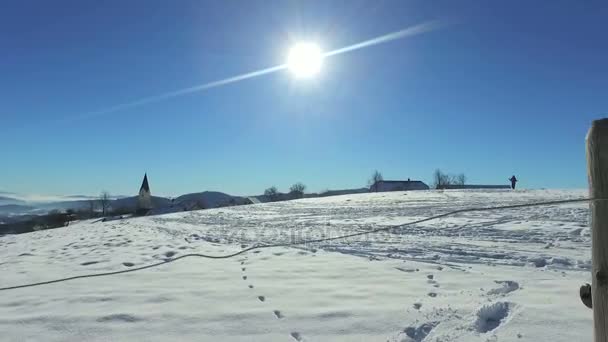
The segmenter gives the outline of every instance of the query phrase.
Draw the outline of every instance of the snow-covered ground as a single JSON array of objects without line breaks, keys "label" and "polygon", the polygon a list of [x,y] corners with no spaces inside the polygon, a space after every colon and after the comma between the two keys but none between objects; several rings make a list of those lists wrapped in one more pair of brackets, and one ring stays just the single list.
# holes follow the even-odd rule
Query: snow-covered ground
[{"label": "snow-covered ground", "polygon": [[[371,235],[288,248],[280,247],[259,250],[228,259],[188,258],[155,268],[116,276],[76,280],[58,284],[0,292],[0,341],[444,341],[583,341],[592,339],[592,312],[579,301],[577,288],[590,280],[590,242],[587,203],[486,212],[466,213]],[[586,191],[523,190],[519,191],[423,191],[348,195],[171,214],[106,222],[81,222],[62,229],[0,237],[0,287],[89,273],[127,269],[189,253],[226,254],[254,245],[333,236],[403,223],[462,208],[586,197]]]}]

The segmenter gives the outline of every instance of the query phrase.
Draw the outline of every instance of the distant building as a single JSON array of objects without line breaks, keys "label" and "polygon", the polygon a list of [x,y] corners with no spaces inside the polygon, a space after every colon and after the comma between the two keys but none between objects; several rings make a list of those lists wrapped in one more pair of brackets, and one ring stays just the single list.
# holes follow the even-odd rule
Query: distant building
[{"label": "distant building", "polygon": [[146,214],[149,210],[153,208],[151,194],[149,185],[147,177],[147,172],[144,176],[142,184],[140,188],[139,193],[137,207],[137,214]]},{"label": "distant building", "polygon": [[409,179],[405,181],[400,181],[382,180],[375,183],[370,187],[370,191],[375,192],[401,191],[418,190],[429,190],[429,186],[421,181],[413,181]]}]

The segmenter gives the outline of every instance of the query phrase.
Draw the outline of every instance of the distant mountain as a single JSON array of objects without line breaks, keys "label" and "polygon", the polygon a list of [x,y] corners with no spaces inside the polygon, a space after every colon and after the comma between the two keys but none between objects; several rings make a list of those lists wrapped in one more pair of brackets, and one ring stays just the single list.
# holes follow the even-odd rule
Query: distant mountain
[{"label": "distant mountain", "polygon": [[249,201],[245,197],[233,196],[221,192],[211,191],[204,191],[206,192],[192,193],[183,195],[176,198],[173,201],[174,204],[184,205],[193,204],[198,204],[202,208],[215,208],[219,207],[232,205],[243,204]]},{"label": "distant mountain", "polygon": [[0,196],[0,205],[23,205],[27,204],[27,202],[10,196],[5,195],[1,195],[3,196]]},{"label": "distant mountain", "polygon": [[0,214],[5,215],[17,215],[22,214],[29,213],[36,209],[35,207],[25,205],[15,204],[8,204],[6,205],[0,205]]}]

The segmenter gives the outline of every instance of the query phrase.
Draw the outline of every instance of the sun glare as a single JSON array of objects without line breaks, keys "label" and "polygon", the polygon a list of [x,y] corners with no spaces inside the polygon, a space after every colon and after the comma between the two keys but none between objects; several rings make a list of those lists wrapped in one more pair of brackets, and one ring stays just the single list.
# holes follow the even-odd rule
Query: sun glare
[{"label": "sun glare", "polygon": [[318,45],[313,43],[298,43],[290,49],[287,61],[287,65],[290,71],[298,78],[310,78],[317,74],[320,70],[322,65],[323,57],[322,51]]}]

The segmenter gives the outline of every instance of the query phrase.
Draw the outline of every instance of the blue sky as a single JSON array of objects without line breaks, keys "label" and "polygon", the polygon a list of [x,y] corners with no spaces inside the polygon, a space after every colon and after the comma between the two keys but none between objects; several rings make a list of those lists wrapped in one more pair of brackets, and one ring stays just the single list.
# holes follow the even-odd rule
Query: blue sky
[{"label": "blue sky", "polygon": [[[285,191],[293,182],[302,181],[313,191],[364,186],[374,168],[380,170],[387,179],[420,179],[429,182],[434,169],[466,174],[471,183],[504,183],[515,173],[525,188],[569,188],[586,186],[584,138],[591,120],[608,115],[608,4],[604,1],[275,1],[4,1],[0,15],[0,190],[24,193],[69,194],[96,194],[105,189],[115,194],[136,194],[144,172],[148,172],[154,194],[171,195],[214,189],[234,194],[257,194],[273,184]],[[300,40],[317,41],[324,50],[333,50],[427,21],[438,20],[445,25],[438,30],[327,58],[318,77],[302,81],[283,71],[208,90],[90,118],[79,119],[84,113],[284,63],[289,46]]]}]

